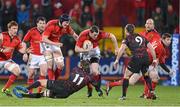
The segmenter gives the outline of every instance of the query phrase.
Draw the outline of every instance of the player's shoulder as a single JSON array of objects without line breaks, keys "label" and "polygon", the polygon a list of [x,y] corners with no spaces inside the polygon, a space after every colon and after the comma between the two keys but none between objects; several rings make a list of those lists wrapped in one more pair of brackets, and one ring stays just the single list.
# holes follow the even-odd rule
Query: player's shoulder
[{"label": "player's shoulder", "polygon": [[59,20],[57,19],[52,19],[54,20],[50,20],[47,24],[47,26],[54,25],[58,24]]},{"label": "player's shoulder", "polygon": [[14,36],[13,40],[14,38],[14,41],[19,42],[21,42],[21,38],[20,40],[19,36]]},{"label": "player's shoulder", "polygon": [[38,31],[37,27],[34,27],[30,29],[29,28],[28,33],[32,33],[33,31],[33,33]]},{"label": "player's shoulder", "polygon": [[34,28],[29,29],[29,31],[37,31],[37,27],[32,27]]},{"label": "player's shoulder", "polygon": [[80,33],[81,38],[83,36],[89,35],[88,34],[90,30],[88,29],[85,30]]},{"label": "player's shoulder", "polygon": [[1,32],[2,35],[5,36],[9,35],[8,32]]},{"label": "player's shoulder", "polygon": [[85,30],[80,33],[85,34],[89,33],[90,29],[87,29]]}]

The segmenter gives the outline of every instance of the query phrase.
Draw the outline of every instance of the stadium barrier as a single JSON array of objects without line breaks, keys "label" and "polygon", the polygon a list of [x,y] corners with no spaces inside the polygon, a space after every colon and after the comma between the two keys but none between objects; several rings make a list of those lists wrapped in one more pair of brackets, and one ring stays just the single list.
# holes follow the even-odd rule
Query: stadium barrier
[{"label": "stadium barrier", "polygon": [[[121,79],[123,75],[123,67],[125,66],[123,62],[127,59],[126,58],[122,58],[119,62],[119,65],[117,70],[113,69],[113,62],[115,58],[102,58],[100,61],[100,67],[99,69],[102,75],[102,79],[109,80],[111,81]],[[67,79],[69,76],[70,70],[74,68],[75,66],[79,65],[79,57],[66,57],[65,60],[65,67],[59,79]],[[15,58],[14,61],[20,65],[21,71],[21,76],[17,79],[22,79],[26,80],[27,78],[27,71],[26,64],[21,60],[23,59]],[[164,72],[159,66],[159,74],[162,80],[167,80],[168,82],[169,83],[170,79],[171,80],[169,76],[168,76],[166,72]],[[2,67],[0,70],[0,79],[8,79],[8,77],[10,73],[11,72],[7,72],[9,71],[3,69]],[[171,60],[168,60],[167,63],[168,67],[171,67]],[[172,78],[178,80],[179,78],[179,77],[177,78]],[[172,84],[168,84],[168,85],[172,85]],[[39,71],[38,69],[37,71]],[[177,83],[176,85],[178,85]]]}]

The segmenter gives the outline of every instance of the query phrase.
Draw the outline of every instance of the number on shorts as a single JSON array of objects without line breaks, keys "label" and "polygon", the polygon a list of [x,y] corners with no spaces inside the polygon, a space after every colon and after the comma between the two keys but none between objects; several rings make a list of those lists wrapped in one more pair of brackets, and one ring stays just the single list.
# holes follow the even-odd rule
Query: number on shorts
[{"label": "number on shorts", "polygon": [[[72,81],[76,83],[77,81],[77,84],[75,85],[80,85],[83,81],[84,77],[79,77],[81,75],[77,74],[76,73],[74,80]],[[78,79],[79,78],[79,82]]]}]

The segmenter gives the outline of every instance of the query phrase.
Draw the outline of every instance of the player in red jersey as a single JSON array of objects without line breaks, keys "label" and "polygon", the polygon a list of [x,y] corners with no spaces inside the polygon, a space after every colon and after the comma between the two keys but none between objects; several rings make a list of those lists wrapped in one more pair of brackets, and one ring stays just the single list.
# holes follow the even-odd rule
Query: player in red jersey
[{"label": "player in red jersey", "polygon": [[[23,58],[26,63],[28,59],[28,77],[27,84],[30,85],[34,82],[35,69],[40,68],[40,74],[39,79],[45,79],[47,68],[47,64],[45,60],[44,56],[40,51],[40,44],[42,40],[42,35],[41,35],[45,28],[46,24],[46,19],[43,17],[38,17],[36,21],[36,24],[37,26],[30,29],[25,36],[23,40],[23,42],[27,44],[27,46],[29,42],[30,43],[30,47],[32,50],[32,51],[29,56],[29,59],[27,54],[24,54]],[[40,86],[38,89],[38,92],[41,92],[42,88]],[[32,90],[29,90],[30,93],[32,93]]]},{"label": "player in red jersey", "polygon": [[[158,51],[157,51],[159,56],[158,57],[160,67],[165,71],[171,76],[175,73],[165,65],[165,64],[166,59],[170,56],[169,48],[168,47],[170,46],[171,42],[171,35],[168,33],[164,33],[162,36],[161,42],[162,43],[157,46],[158,47]],[[149,73],[152,80],[152,87],[154,91],[158,82],[159,78],[157,67],[154,67],[150,66],[149,69]],[[139,97],[143,98],[149,98],[149,91],[146,84],[145,83],[144,90],[144,94],[143,92],[142,96]],[[138,77],[137,75],[136,78]]]},{"label": "player in red jersey", "polygon": [[[101,85],[101,78],[99,70],[98,71],[99,65],[100,56],[99,41],[102,39],[111,39],[114,44],[115,48],[115,54],[116,54],[118,50],[118,46],[116,38],[112,33],[108,33],[98,30],[100,29],[96,26],[93,26],[89,29],[85,30],[81,32],[79,38],[76,43],[75,50],[76,52],[80,53],[80,59],[83,60],[87,59],[90,60],[91,65],[90,66],[93,76],[94,74],[94,79],[99,82],[99,85]],[[91,48],[84,49],[83,47],[83,44],[85,40],[89,40],[91,41],[93,46],[91,50]],[[92,95],[92,89],[91,85],[88,85],[88,97],[91,97]],[[100,96],[103,93],[99,93]]]},{"label": "player in red jersey", "polygon": [[[45,54],[45,58],[47,62],[48,66],[48,76],[50,80],[53,80],[58,78],[64,66],[64,58],[63,56],[60,48],[63,44],[59,42],[60,38],[66,34],[68,34],[74,37],[75,40],[77,40],[78,36],[74,31],[69,24],[71,19],[68,15],[64,14],[60,16],[59,20],[52,20],[48,22],[46,27],[45,30],[42,35],[42,39],[44,43],[42,43],[41,48],[42,52]],[[53,68],[54,64],[53,64],[54,62],[57,67],[54,73]]]},{"label": "player in red jersey", "polygon": [[21,41],[18,37],[17,34],[18,28],[18,24],[14,21],[12,21],[8,23],[7,28],[8,26],[8,30],[9,31],[0,33],[0,68],[3,68],[7,70],[12,73],[9,77],[9,79],[5,85],[2,89],[2,93],[6,94],[8,96],[12,96],[9,89],[7,88],[11,88],[10,87],[19,75],[20,75],[21,71],[19,65],[17,64],[11,59],[13,54],[14,50],[17,50],[22,53],[25,53],[26,49],[25,51],[25,44],[21,43]]}]

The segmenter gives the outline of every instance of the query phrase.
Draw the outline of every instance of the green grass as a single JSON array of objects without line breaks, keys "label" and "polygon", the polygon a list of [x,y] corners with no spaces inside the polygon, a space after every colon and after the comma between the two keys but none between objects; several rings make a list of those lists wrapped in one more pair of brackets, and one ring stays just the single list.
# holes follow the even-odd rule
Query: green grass
[{"label": "green grass", "polygon": [[[0,93],[0,106],[45,106],[78,106],[82,105],[83,106],[87,105],[96,106],[104,106],[102,105],[111,106],[134,106],[132,105],[141,106],[180,106],[180,87],[166,86],[157,86],[157,88],[156,92],[159,98],[156,100],[151,100],[138,98],[142,92],[143,88],[143,86],[142,85],[138,85],[134,86],[130,86],[128,90],[127,96],[127,100],[123,101],[117,99],[121,96],[121,86],[113,88],[109,96],[106,96],[104,92],[104,98],[99,97],[95,91],[93,91],[93,95],[91,98],[87,98],[86,95],[86,93],[87,89],[85,88],[74,94],[69,97],[70,98],[64,99],[53,99],[49,98],[31,99],[26,98],[22,99],[19,99],[15,97],[8,97],[1,94],[3,93]],[[1,89],[4,84],[4,82],[0,82],[0,87]],[[13,89],[13,87],[18,84],[16,84],[12,86]],[[19,84],[24,85],[23,83],[19,83]]]}]

